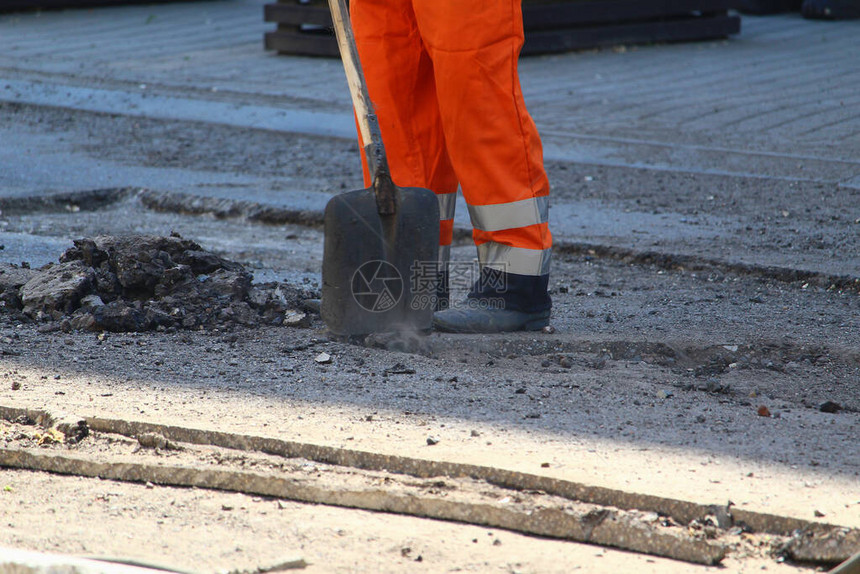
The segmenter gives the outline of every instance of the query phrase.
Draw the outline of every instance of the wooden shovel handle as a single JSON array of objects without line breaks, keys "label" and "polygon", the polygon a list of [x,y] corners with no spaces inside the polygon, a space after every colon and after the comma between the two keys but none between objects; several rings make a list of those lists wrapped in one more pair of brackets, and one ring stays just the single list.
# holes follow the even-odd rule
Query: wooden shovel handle
[{"label": "wooden shovel handle", "polygon": [[390,215],[396,213],[396,186],[393,184],[377,118],[368,91],[356,46],[354,34],[345,0],[328,0],[334,28],[350,91],[358,122],[361,139],[365,147],[365,155],[372,178],[379,215]]}]

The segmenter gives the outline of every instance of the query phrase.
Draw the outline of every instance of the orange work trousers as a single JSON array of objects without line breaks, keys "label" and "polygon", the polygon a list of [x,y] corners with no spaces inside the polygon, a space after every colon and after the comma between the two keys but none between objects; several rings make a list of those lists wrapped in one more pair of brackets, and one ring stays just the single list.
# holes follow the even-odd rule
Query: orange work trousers
[{"label": "orange work trousers", "polygon": [[[518,73],[518,56],[524,41],[521,0],[351,0],[350,10],[359,54],[386,148],[393,180],[400,186],[429,188],[436,193],[440,203],[440,258],[447,262],[452,238],[455,198],[459,186],[468,204],[480,266],[529,277],[548,275],[552,240],[547,223],[549,188],[538,131],[524,104]],[[365,166],[366,185],[370,186],[370,177]]]}]

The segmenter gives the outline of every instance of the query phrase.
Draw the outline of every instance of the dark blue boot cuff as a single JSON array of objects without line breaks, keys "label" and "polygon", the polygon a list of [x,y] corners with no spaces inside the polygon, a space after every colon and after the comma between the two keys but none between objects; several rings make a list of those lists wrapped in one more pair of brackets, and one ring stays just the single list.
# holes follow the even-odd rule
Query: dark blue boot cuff
[{"label": "dark blue boot cuff", "polygon": [[480,278],[476,281],[468,297],[470,299],[480,299],[497,308],[530,313],[545,311],[551,309],[551,299],[548,293],[548,275],[538,276],[532,276],[507,273],[486,267],[482,269]]}]

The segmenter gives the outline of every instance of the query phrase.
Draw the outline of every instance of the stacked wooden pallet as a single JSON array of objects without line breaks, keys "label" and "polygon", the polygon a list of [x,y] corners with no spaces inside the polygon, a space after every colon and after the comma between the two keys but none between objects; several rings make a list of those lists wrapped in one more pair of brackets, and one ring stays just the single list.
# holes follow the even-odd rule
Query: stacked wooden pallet
[{"label": "stacked wooden pallet", "polygon": [[[523,55],[561,52],[610,45],[701,40],[727,37],[740,31],[740,17],[728,12],[738,4],[736,0],[523,0],[523,11],[526,39]],[[280,0],[264,7],[264,21],[277,23],[277,30],[265,34],[265,48],[287,54],[337,56],[337,46],[329,29],[331,25],[326,0]]]},{"label": "stacked wooden pallet", "polygon": [[[0,0],[0,13],[16,11],[30,11],[64,9],[85,8],[102,6],[123,5],[138,3],[143,3],[144,0]],[[155,0],[155,2],[165,2],[170,0]]]}]

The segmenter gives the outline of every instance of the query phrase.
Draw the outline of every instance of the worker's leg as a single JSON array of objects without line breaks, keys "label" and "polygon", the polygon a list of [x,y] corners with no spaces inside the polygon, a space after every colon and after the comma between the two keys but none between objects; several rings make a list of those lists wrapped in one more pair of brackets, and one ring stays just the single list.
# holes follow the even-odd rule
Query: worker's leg
[{"label": "worker's leg", "polygon": [[508,310],[530,313],[548,311],[551,305],[547,289],[552,238],[547,224],[549,185],[543,165],[541,142],[534,123],[526,110],[518,76],[518,55],[523,42],[521,0],[487,0],[480,2],[461,0],[413,0],[418,26],[434,67],[436,86],[448,150],[470,210],[479,257],[486,281],[473,292],[472,297],[502,298]]},{"label": "worker's leg", "polygon": [[[398,186],[427,188],[436,192],[440,205],[440,260],[447,264],[452,238],[455,200],[458,184],[448,155],[440,119],[433,68],[418,31],[411,0],[352,0],[350,9],[358,49],[364,70],[370,96],[376,109],[393,179]],[[366,185],[370,185],[370,177],[365,165]]]}]

